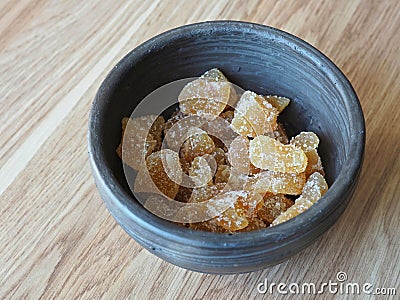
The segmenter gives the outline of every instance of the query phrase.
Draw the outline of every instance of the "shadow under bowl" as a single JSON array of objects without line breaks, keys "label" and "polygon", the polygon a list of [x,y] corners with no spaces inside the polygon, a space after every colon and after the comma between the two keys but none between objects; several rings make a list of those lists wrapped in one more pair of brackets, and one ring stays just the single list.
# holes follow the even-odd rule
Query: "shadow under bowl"
[{"label": "shadow under bowl", "polygon": [[[88,134],[88,148],[93,175],[100,194],[111,214],[130,236],[152,253],[165,260],[181,267],[201,272],[225,274],[254,271],[278,263],[299,252],[313,242],[337,220],[347,206],[357,184],[362,165],[365,141],[365,123],[359,101],[350,83],[339,69],[326,57],[316,49],[299,38],[274,28],[256,24],[233,21],[213,21],[183,26],[161,34],[140,45],[124,57],[111,71],[98,90],[91,110]],[[120,119],[129,115],[144,97],[164,84],[180,79],[197,76],[217,66],[232,82],[244,88],[262,94],[275,94],[291,98],[292,102],[280,117],[291,135],[304,131],[314,131],[321,139],[319,149],[330,188],[326,194],[308,210],[297,217],[278,226],[246,233],[222,234],[191,230],[159,218],[148,211],[135,199],[126,182],[121,161],[115,153],[121,137]]]}]

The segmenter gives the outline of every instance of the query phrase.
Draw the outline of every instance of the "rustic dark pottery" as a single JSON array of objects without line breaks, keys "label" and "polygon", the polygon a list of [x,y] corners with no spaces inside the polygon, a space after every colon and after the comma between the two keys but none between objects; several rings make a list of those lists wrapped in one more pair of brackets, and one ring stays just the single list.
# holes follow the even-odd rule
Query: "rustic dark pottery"
[{"label": "rustic dark pottery", "polygon": [[[346,208],[356,188],[363,160],[365,140],[365,124],[360,104],[351,85],[342,72],[323,54],[299,38],[277,29],[261,25],[234,21],[217,21],[194,24],[177,28],[161,34],[140,45],[124,57],[111,71],[100,87],[94,100],[89,120],[88,141],[89,156],[96,184],[100,194],[111,214],[130,236],[152,253],[173,264],[196,271],[221,274],[247,272],[264,268],[281,262],[308,246],[333,225]],[[117,156],[115,150],[119,142],[121,133],[120,122],[124,116],[129,116],[137,104],[148,94],[162,85],[178,79],[197,76],[214,67],[219,67],[234,84],[261,94],[274,94],[287,96],[293,100],[280,118],[289,130],[289,134],[294,135],[300,131],[309,130],[316,132],[321,140],[319,149],[326,172],[326,176],[330,189],[316,204],[299,216],[278,226],[252,232],[232,234],[221,234],[190,230],[159,218],[148,211],[134,198],[125,180],[121,161]]]}]

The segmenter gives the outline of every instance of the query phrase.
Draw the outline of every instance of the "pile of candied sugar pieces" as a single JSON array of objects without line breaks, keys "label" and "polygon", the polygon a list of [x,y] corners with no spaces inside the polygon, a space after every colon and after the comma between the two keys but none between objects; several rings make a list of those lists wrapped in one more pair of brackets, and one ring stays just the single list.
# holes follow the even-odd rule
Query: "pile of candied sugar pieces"
[{"label": "pile of candied sugar pieces", "polygon": [[280,224],[300,214],[313,205],[328,189],[321,160],[317,150],[319,139],[314,132],[302,132],[289,140],[282,124],[278,122],[278,116],[290,102],[289,98],[274,96],[263,96],[247,90],[240,95],[219,69],[211,69],[199,78],[188,83],[178,95],[179,109],[166,121],[162,116],[151,115],[134,118],[123,118],[122,123],[123,134],[117,152],[126,165],[138,171],[134,186],[134,192],[158,193],[171,200],[192,204],[205,202],[218,197],[231,199],[231,206],[212,217],[201,221],[191,222],[181,222],[184,226],[194,229],[218,232],[231,232],[250,231]]}]

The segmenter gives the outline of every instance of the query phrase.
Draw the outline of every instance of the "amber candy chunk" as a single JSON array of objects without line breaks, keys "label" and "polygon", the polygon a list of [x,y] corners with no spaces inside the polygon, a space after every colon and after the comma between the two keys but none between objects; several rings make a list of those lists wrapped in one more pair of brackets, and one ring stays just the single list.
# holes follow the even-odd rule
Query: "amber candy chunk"
[{"label": "amber candy chunk", "polygon": [[263,204],[263,196],[260,194],[253,191],[248,191],[242,196],[238,198],[238,200],[235,205],[235,208],[240,211],[247,217],[254,218],[252,217],[257,217],[257,214],[258,210],[262,208]]},{"label": "amber candy chunk", "polygon": [[227,183],[229,179],[230,175],[230,167],[227,165],[218,165],[217,170],[215,174],[215,177],[214,182],[217,183]]},{"label": "amber candy chunk", "polygon": [[228,80],[222,72],[217,68],[213,68],[213,69],[207,71],[203,74],[202,74],[200,78],[205,78],[210,79],[216,81],[224,81],[224,82],[228,81]]},{"label": "amber candy chunk", "polygon": [[247,219],[241,212],[234,208],[229,208],[225,211],[221,214],[222,215],[216,217],[216,223],[222,227],[229,231],[237,231],[243,229],[248,226],[249,223]]},{"label": "amber candy chunk", "polygon": [[285,145],[267,136],[258,136],[250,141],[250,159],[252,164],[259,168],[284,173],[299,173],[304,172],[307,165],[307,157],[302,150],[292,145]]},{"label": "amber candy chunk", "polygon": [[138,170],[144,167],[144,159],[153,152],[160,150],[162,141],[162,129],[164,124],[164,120],[162,116],[148,115],[150,116],[145,116],[131,119],[127,118],[122,118],[122,133],[121,142],[116,151],[119,157],[122,158],[125,163],[134,169]]},{"label": "amber candy chunk", "polygon": [[248,218],[248,225],[244,228],[236,232],[247,232],[255,230],[257,230],[265,228],[269,226],[269,223],[266,224],[264,221],[258,218],[254,217],[255,218]]},{"label": "amber candy chunk", "polygon": [[276,129],[277,121],[278,111],[261,96],[251,91],[245,91],[239,100],[235,108],[234,117],[231,122],[232,129],[237,133],[243,136],[252,137],[269,133]]},{"label": "amber candy chunk", "polygon": [[232,97],[237,97],[233,94],[234,90],[229,82],[225,81],[217,81],[207,78],[199,78],[187,84],[178,96],[179,106],[182,113],[189,115],[195,115],[207,117],[218,116],[225,108]]},{"label": "amber candy chunk", "polygon": [[316,172],[311,175],[310,176],[307,181],[303,188],[303,190],[301,196],[302,197],[307,199],[314,203],[325,194],[328,189],[328,186],[324,178],[320,173]]},{"label": "amber candy chunk", "polygon": [[267,193],[264,197],[263,206],[259,209],[257,213],[259,218],[263,220],[268,223],[272,223],[280,214],[284,212],[295,203],[293,201],[282,194],[275,194]]},{"label": "amber candy chunk", "polygon": [[276,225],[284,222],[298,215],[308,209],[314,203],[323,196],[328,189],[328,186],[323,176],[319,173],[315,171],[308,179],[306,183],[303,188],[301,196],[296,200],[295,204],[276,218],[272,223],[272,225]]},{"label": "amber candy chunk", "polygon": [[224,189],[225,185],[224,183],[218,183],[214,185],[209,185],[197,187],[194,188],[190,199],[189,202],[194,203],[202,202],[210,199],[217,195]]},{"label": "amber candy chunk", "polygon": [[165,123],[163,128],[164,136],[172,126],[181,120],[185,117],[186,117],[186,115],[182,113],[179,109],[176,109],[174,113],[171,116]]},{"label": "amber candy chunk", "polygon": [[[147,170],[153,182],[161,193],[172,199],[175,197],[178,192],[180,185],[176,181],[180,182],[181,177],[182,177],[178,154],[168,149],[164,149],[151,154],[146,158],[146,162]],[[174,179],[175,181],[171,180]]]},{"label": "amber candy chunk", "polygon": [[205,157],[200,156],[194,158],[191,164],[191,166],[189,170],[189,175],[192,180],[195,184],[195,186],[202,186],[212,182],[213,177],[213,173],[211,168]]},{"label": "amber candy chunk", "polygon": [[308,208],[312,206],[312,202],[306,199],[302,198],[295,202],[296,203],[287,210],[278,216],[271,224],[271,226],[274,226],[280,224],[289,220],[297,216],[308,209]]},{"label": "amber candy chunk", "polygon": [[231,143],[229,147],[228,154],[228,158],[231,165],[237,172],[244,174],[250,174],[252,175],[260,172],[261,170],[253,165],[250,161],[249,154],[249,141],[246,137],[238,136]]},{"label": "amber candy chunk", "polygon": [[291,100],[285,97],[284,97],[268,95],[263,97],[265,98],[265,100],[269,103],[275,108],[277,109],[280,114],[289,104]]},{"label": "amber candy chunk", "polygon": [[319,172],[323,177],[325,174],[322,163],[321,159],[316,149],[311,149],[307,151],[305,151],[305,153],[308,159],[308,163],[305,172],[307,178],[312,174],[315,172]]},{"label": "amber candy chunk", "polygon": [[264,195],[265,193],[282,194],[297,195],[301,194],[304,185],[306,181],[305,173],[283,173],[266,170],[257,174],[253,177],[249,179],[244,188],[245,190],[252,191],[259,193]]},{"label": "amber candy chunk", "polygon": [[179,186],[178,192],[177,193],[174,199],[177,201],[181,202],[186,203],[188,202],[191,196],[192,192],[192,188],[190,188],[183,186]]},{"label": "amber candy chunk", "polygon": [[185,162],[191,162],[195,157],[202,156],[206,154],[211,154],[215,151],[215,146],[213,141],[207,133],[203,132],[204,133],[194,134],[187,138],[183,144],[180,150],[180,155],[181,159]]},{"label": "amber candy chunk", "polygon": [[301,132],[296,136],[291,139],[290,144],[291,144],[303,150],[304,151],[306,151],[317,148],[319,144],[319,139],[317,135],[315,133],[311,132]]}]

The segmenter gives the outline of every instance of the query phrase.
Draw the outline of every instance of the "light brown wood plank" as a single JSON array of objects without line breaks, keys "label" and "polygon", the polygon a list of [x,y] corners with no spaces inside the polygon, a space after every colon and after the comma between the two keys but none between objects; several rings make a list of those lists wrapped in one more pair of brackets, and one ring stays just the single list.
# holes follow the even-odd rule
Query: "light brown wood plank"
[{"label": "light brown wood plank", "polygon": [[[0,299],[31,299],[48,298],[85,299],[194,299],[207,298],[260,299],[256,286],[266,278],[271,282],[321,282],[334,279],[338,271],[345,271],[352,282],[370,282],[376,287],[395,287],[400,293],[400,238],[399,234],[400,152],[400,80],[400,1],[346,1],[182,1],[37,1],[21,0],[0,2],[0,143]],[[144,250],[117,225],[102,203],[91,176],[86,149],[86,134],[88,111],[96,90],[112,66],[131,49],[152,36],[180,25],[213,19],[234,19],[255,22],[277,27],[303,38],[329,56],[349,78],[358,94],[364,111],[367,125],[366,157],[359,187],[347,210],[335,225],[313,245],[282,264],[254,273],[225,276],[201,274],[185,270],[166,263]],[[281,295],[275,294],[268,298],[281,299]],[[325,299],[334,297],[325,293]],[[302,298],[314,299],[313,295]]]}]

